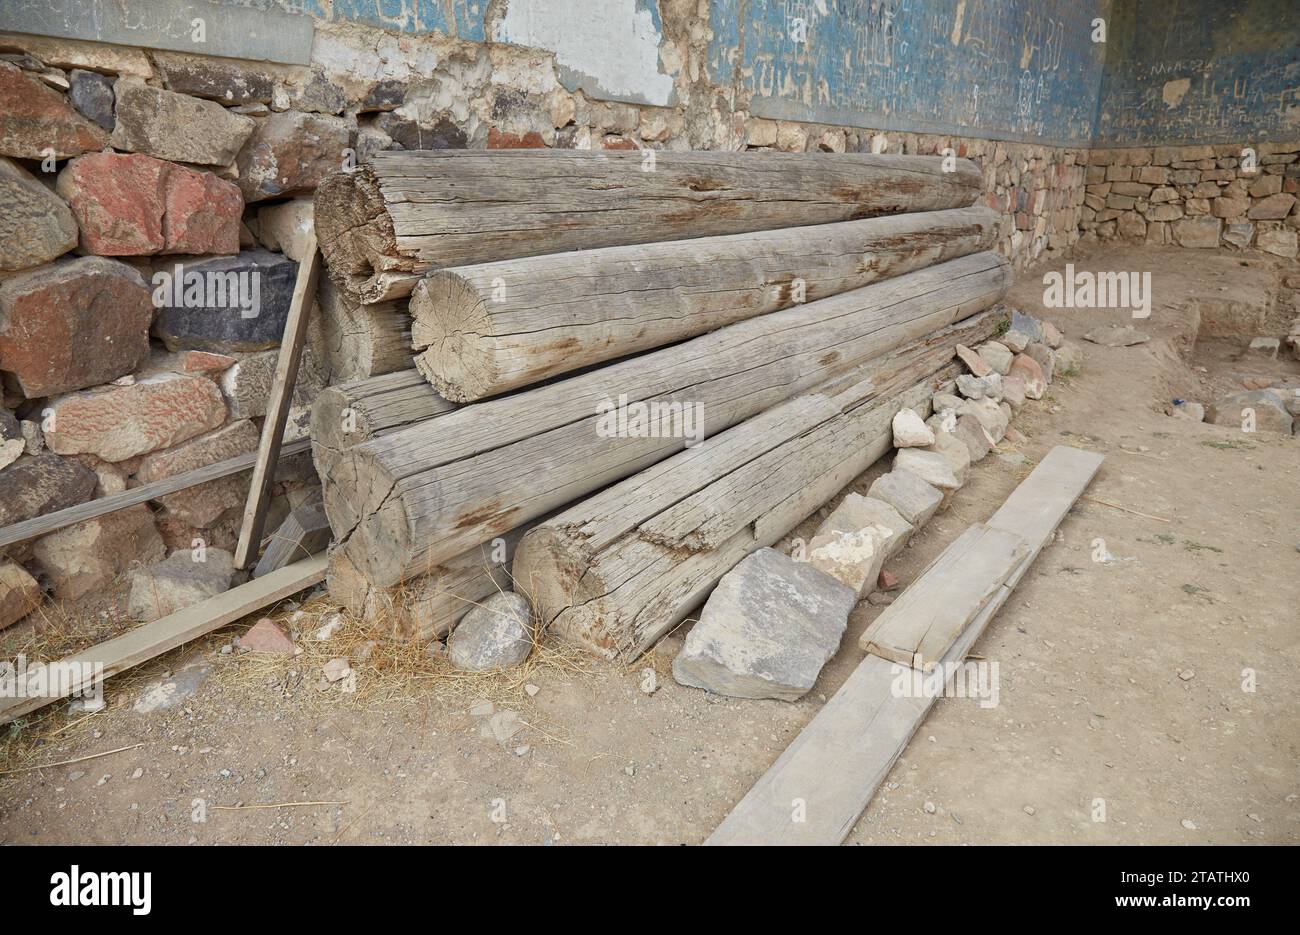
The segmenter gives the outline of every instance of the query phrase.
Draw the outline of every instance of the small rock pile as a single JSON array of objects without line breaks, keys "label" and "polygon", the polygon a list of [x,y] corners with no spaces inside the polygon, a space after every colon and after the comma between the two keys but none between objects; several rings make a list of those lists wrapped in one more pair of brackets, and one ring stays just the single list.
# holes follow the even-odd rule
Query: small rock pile
[{"label": "small rock pile", "polygon": [[835,654],[853,608],[863,598],[877,605],[891,602],[887,592],[898,582],[882,565],[906,545],[914,532],[940,510],[967,481],[971,464],[984,458],[1008,434],[1011,418],[1030,399],[1041,399],[1056,376],[1080,370],[1082,352],[1053,325],[1013,311],[1010,330],[977,348],[956,347],[956,355],[971,372],[957,378],[954,392],[936,392],[930,401],[931,417],[902,408],[891,421],[895,451],[891,470],[874,481],[866,496],[849,492],[821,524],[801,557],[793,557],[765,548],[746,557],[719,581],[674,660],[672,673],[679,683],[734,697],[797,700],[812,689],[823,666]]}]

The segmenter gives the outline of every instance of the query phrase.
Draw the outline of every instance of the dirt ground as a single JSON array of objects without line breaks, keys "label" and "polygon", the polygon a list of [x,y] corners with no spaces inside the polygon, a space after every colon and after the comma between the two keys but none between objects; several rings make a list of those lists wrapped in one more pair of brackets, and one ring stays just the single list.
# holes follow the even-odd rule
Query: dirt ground
[{"label": "dirt ground", "polygon": [[[1054,383],[1046,400],[1028,403],[1013,423],[1027,440],[1001,447],[973,469],[971,481],[890,566],[905,585],[969,523],[985,520],[1052,445],[1069,444],[1106,454],[1100,474],[975,648],[1000,667],[999,705],[988,709],[972,699],[940,699],[849,838],[850,843],[1294,843],[1300,840],[1300,591],[1300,439],[1194,423],[1165,416],[1164,405],[1175,396],[1206,402],[1254,375],[1300,379],[1300,363],[1240,361],[1240,340],[1197,340],[1196,296],[1232,297],[1281,278],[1283,266],[1270,259],[1206,251],[1107,248],[1074,260],[1079,268],[1153,271],[1153,315],[1135,323],[1127,311],[1042,311],[1041,269],[1021,277],[1010,301],[1059,324],[1072,340],[1102,323],[1132,323],[1153,337],[1146,345],[1112,349],[1086,343],[1083,373]],[[698,843],[704,839],[862,659],[856,637],[880,609],[863,601],[815,690],[799,703],[727,699],[676,685],[667,671],[679,634],[652,660],[658,690],[646,694],[645,665],[622,671],[553,651],[528,671],[487,678],[414,668],[396,692],[374,663],[405,652],[381,643],[358,671],[356,694],[317,688],[318,666],[330,649],[276,664],[221,653],[246,622],[108,682],[106,711],[75,715],[63,703],[0,732],[0,843],[528,843]],[[196,693],[172,707],[138,714],[134,703],[168,674],[197,683]],[[481,736],[488,719],[468,710],[479,696],[519,715],[519,731],[503,743]],[[333,610],[319,598],[306,604],[296,625],[303,632]],[[852,485],[863,492],[884,466],[879,465]],[[64,765],[44,766],[115,749],[120,752]]]}]

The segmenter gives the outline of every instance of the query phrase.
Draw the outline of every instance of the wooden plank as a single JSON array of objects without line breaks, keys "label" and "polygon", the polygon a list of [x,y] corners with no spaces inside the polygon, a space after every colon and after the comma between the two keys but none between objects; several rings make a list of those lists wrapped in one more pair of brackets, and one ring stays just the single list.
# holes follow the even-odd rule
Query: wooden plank
[{"label": "wooden plank", "polygon": [[982,206],[760,232],[606,248],[513,259],[436,271],[417,284],[411,299],[410,346],[421,352],[415,363],[444,397],[461,403],[495,395],[590,365],[689,338],[736,322],[852,290],[880,280],[992,247],[997,229],[998,214]]},{"label": "wooden plank", "polygon": [[1029,551],[1029,544],[1019,534],[976,524],[969,527],[936,558],[893,604],[887,607],[861,635],[859,643],[862,649],[886,659],[929,672],[1013,572],[1022,564]]},{"label": "wooden plank", "polygon": [[61,698],[68,697],[92,685],[97,678],[107,678],[195,639],[322,581],[326,571],[326,557],[321,555],[285,567],[160,619],[51,664],[80,673],[56,691],[37,698],[21,697],[0,699],[0,724],[6,723]]},{"label": "wooden plank", "polygon": [[322,505],[318,502],[294,509],[271,537],[253,572],[253,577],[260,577],[286,565],[315,555],[325,550],[331,539],[331,531]]},{"label": "wooden plank", "polygon": [[694,433],[711,436],[778,403],[989,307],[1003,296],[1010,275],[1005,259],[985,251],[801,306],[740,322],[682,343],[512,395],[476,403],[342,452],[322,489],[335,536],[359,570],[378,586],[391,585],[591,492],[644,469],[690,446],[679,417],[678,431],[619,432],[612,409],[625,403],[648,411],[665,406],[692,417]]},{"label": "wooden plank", "polygon": [[[770,844],[793,845],[838,845],[846,838],[934,703],[934,698],[901,696],[894,690],[900,665],[869,654],[830,700],[734,808],[705,843],[713,846]],[[962,663],[1040,550],[1049,542],[1057,525],[1093,478],[1102,461],[1102,455],[1058,446],[1044,459],[986,524],[1024,537],[1031,550],[943,656],[943,665]]]},{"label": "wooden plank", "polygon": [[[249,470],[255,466],[258,455],[255,451],[157,481],[145,484],[111,495],[22,521],[0,530],[0,547],[45,535],[62,528],[223,477]],[[310,439],[301,439],[282,446],[280,453],[281,460],[308,450],[311,445]]]},{"label": "wooden plank", "polygon": [[982,185],[978,166],[964,158],[946,166],[942,157],[859,154],[708,152],[470,151],[380,151],[356,171],[336,173],[323,181],[315,195],[315,224],[332,278],[368,303],[406,296],[428,270],[544,254],[847,221],[881,215],[965,207],[974,203]]},{"label": "wooden plank", "polygon": [[314,233],[309,233],[301,263],[300,262],[270,394],[256,461],[235,554],[235,567],[243,569],[251,562],[260,545],[273,475],[272,467],[278,460],[311,311],[315,301],[321,262]]}]

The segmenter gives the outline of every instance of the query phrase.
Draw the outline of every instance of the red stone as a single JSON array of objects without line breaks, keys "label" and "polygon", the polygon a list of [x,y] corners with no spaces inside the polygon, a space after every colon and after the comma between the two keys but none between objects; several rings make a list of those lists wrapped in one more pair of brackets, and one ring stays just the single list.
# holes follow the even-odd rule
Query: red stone
[{"label": "red stone", "polygon": [[487,148],[492,149],[511,149],[546,148],[546,144],[538,132],[532,131],[522,135],[506,133],[495,128],[491,128],[488,133]]},{"label": "red stone", "polygon": [[6,280],[0,287],[0,368],[13,374],[23,395],[30,399],[58,394],[106,383],[135,370],[149,353],[148,331],[154,314],[150,290],[138,271],[123,263],[100,257],[85,257],[62,261]]},{"label": "red stone", "polygon": [[239,227],[244,202],[237,186],[208,172],[194,170],[141,154],[94,153],[72,160],[59,176],[56,188],[69,204],[81,229],[81,248],[87,252],[107,256],[167,253],[236,253],[239,249]]},{"label": "red stone", "polygon": [[0,155],[26,159],[43,160],[51,153],[58,160],[101,149],[108,144],[108,135],[104,129],[77,112],[64,95],[47,86],[38,78],[6,62],[0,62]]},{"label": "red stone", "polygon": [[602,141],[602,148],[606,150],[636,150],[639,148],[634,141],[618,136],[606,136]]},{"label": "red stone", "polygon": [[887,570],[882,569],[879,574],[877,586],[880,591],[888,591],[896,589],[899,585],[899,579],[892,573]]},{"label": "red stone", "polygon": [[285,654],[292,654],[296,647],[287,634],[269,618],[260,618],[256,624],[235,641],[238,648],[246,651]]}]

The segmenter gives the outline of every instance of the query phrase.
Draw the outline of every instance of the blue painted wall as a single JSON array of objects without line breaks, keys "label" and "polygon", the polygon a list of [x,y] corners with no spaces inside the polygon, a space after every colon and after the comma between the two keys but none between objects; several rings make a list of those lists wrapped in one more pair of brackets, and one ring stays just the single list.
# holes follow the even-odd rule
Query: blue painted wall
[{"label": "blue painted wall", "polygon": [[1096,138],[1098,145],[1230,143],[1239,144],[1269,140],[1293,140],[1300,137],[1300,0],[1116,0],[1112,41],[1098,111]]},{"label": "blue painted wall", "polygon": [[711,17],[715,35],[710,54],[712,74],[723,84],[734,84],[756,94],[751,111],[762,116],[820,121],[875,128],[951,133],[1067,145],[1088,143],[1092,135],[1107,46],[1091,41],[1092,20],[1109,14],[1110,0],[712,0]]}]

